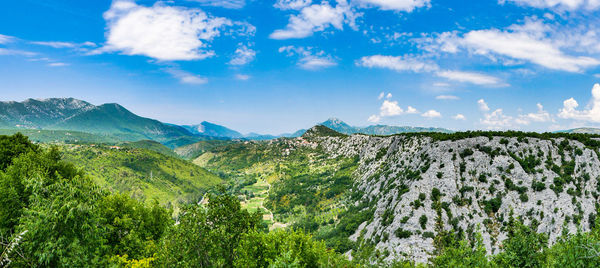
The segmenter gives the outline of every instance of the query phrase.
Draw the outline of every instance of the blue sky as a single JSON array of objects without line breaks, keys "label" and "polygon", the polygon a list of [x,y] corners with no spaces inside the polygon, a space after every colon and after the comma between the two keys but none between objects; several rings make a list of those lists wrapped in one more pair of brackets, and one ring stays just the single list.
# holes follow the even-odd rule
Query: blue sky
[{"label": "blue sky", "polygon": [[444,127],[457,130],[478,129],[513,129],[531,131],[548,131],[585,126],[600,126],[600,86],[594,86],[600,79],[600,0],[507,0],[493,1],[405,0],[275,0],[271,1],[217,0],[132,1],[23,0],[6,2],[0,12],[0,100],[23,100],[27,98],[74,97],[96,104],[117,102],[140,115],[171,123],[192,124],[207,120],[244,132],[281,133],[309,127],[330,117],[337,117],[353,125],[379,124]]}]

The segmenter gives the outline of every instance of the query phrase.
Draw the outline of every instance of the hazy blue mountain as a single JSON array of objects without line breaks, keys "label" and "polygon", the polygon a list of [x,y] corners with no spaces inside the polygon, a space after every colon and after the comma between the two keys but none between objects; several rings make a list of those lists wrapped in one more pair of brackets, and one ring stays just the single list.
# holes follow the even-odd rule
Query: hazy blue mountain
[{"label": "hazy blue mountain", "polygon": [[583,128],[578,128],[566,130],[556,131],[558,133],[573,133],[592,134],[600,134],[600,128],[582,127]]},{"label": "hazy blue mountain", "polygon": [[447,129],[439,128],[416,127],[406,126],[373,125],[365,127],[359,127],[351,126],[337,118],[331,118],[326,121],[320,124],[331,129],[344,134],[351,134],[360,133],[370,135],[390,135],[403,133],[420,132],[431,132],[452,133],[453,131]]},{"label": "hazy blue mountain", "polygon": [[200,135],[216,137],[239,138],[243,138],[244,135],[236,131],[223,126],[204,121],[197,125],[182,125],[181,127],[185,128],[188,131],[195,135]]}]

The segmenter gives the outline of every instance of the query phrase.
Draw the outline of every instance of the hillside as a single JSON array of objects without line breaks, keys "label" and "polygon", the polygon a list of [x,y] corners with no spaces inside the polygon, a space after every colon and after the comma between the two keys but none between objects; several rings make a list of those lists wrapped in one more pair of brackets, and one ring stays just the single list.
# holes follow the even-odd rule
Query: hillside
[{"label": "hillside", "polygon": [[588,134],[600,134],[600,129],[596,128],[589,128],[585,127],[587,128],[578,128],[560,131],[557,131],[557,133],[571,133]]},{"label": "hillside", "polygon": [[596,218],[597,201],[600,194],[600,161],[598,157],[600,143],[597,137],[584,135],[523,133],[517,132],[479,132],[448,134],[402,134],[385,137],[358,135],[326,135],[322,128],[314,128],[307,133],[319,133],[294,139],[280,139],[270,142],[251,142],[221,147],[200,156],[194,162],[210,170],[219,170],[234,180],[247,183],[263,179],[274,185],[268,193],[266,208],[273,211],[275,219],[310,231],[339,251],[360,254],[366,250],[378,250],[387,260],[407,258],[419,262],[426,262],[441,244],[434,242],[450,235],[462,239],[474,239],[475,232],[481,234],[483,245],[488,254],[496,254],[502,251],[502,243],[508,236],[508,223],[515,217],[538,232],[547,235],[551,245],[565,232],[589,231]]},{"label": "hillside", "polygon": [[182,146],[175,148],[174,151],[175,154],[186,159],[194,159],[204,153],[217,147],[235,143],[235,141],[225,140],[209,140],[205,141],[200,141],[195,143]]},{"label": "hillside", "polygon": [[236,139],[245,137],[240,133],[223,126],[204,121],[197,125],[182,125],[181,127],[187,130],[191,133],[195,135],[200,135],[216,137],[232,138]]},{"label": "hillside", "polygon": [[139,141],[122,143],[120,146],[124,148],[133,149],[144,149],[160,153],[166,156],[175,157],[179,157],[173,150],[166,146],[158,142],[150,140],[141,140]]},{"label": "hillside", "polygon": [[101,186],[110,190],[129,194],[137,199],[144,201],[150,201],[156,198],[162,204],[169,204],[169,206],[176,206],[181,203],[198,202],[207,190],[221,183],[221,179],[202,168],[179,158],[167,156],[147,149],[135,149],[117,146],[65,145],[62,150],[65,161],[73,163],[84,170]]}]

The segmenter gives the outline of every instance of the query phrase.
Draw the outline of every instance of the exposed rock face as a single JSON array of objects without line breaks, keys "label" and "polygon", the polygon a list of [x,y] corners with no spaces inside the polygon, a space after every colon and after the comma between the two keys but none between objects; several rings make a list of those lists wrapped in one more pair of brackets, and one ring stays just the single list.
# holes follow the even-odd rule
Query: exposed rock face
[{"label": "exposed rock face", "polygon": [[590,230],[590,217],[594,218],[598,200],[600,165],[597,149],[587,147],[579,141],[560,138],[545,139],[533,138],[495,137],[489,138],[485,136],[457,140],[437,141],[425,136],[405,136],[375,137],[360,135],[353,135],[348,137],[311,137],[333,157],[359,155],[361,164],[357,171],[358,189],[364,192],[363,199],[375,200],[376,209],[372,220],[362,223],[351,239],[372,240],[378,249],[390,252],[389,259],[405,256],[419,262],[426,262],[434,250],[433,237],[437,234],[436,221],[441,220],[444,230],[463,231],[466,236],[474,232],[480,232],[489,254],[499,253],[502,242],[507,236],[505,225],[511,216],[520,217],[525,224],[536,226],[538,232],[548,233],[551,244],[560,236],[564,229],[570,232]]}]

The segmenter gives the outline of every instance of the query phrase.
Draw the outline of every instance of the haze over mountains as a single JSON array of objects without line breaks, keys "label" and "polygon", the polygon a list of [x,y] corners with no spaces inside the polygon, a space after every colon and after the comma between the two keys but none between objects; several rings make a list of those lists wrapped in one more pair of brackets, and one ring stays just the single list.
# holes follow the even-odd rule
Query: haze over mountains
[{"label": "haze over mountains", "polygon": [[[195,125],[179,125],[164,123],[157,120],[142,117],[135,114],[117,103],[109,103],[96,106],[85,101],[72,98],[51,98],[49,99],[28,99],[22,102],[9,101],[0,103],[0,129],[9,130],[37,130],[74,131],[92,134],[118,141],[154,140],[173,148],[204,140],[221,139],[234,139],[265,140],[283,137],[299,137],[307,130],[301,129],[293,133],[276,135],[252,133],[244,134],[230,128],[205,121]],[[336,118],[331,118],[319,124],[344,134],[352,134],[359,133],[371,135],[389,135],[413,132],[431,132],[452,133],[453,131],[444,128],[401,126],[375,125],[363,127],[352,126]],[[599,129],[589,128],[580,128],[562,132],[577,133],[597,133]],[[61,135],[73,135],[69,133],[61,133]]]}]

